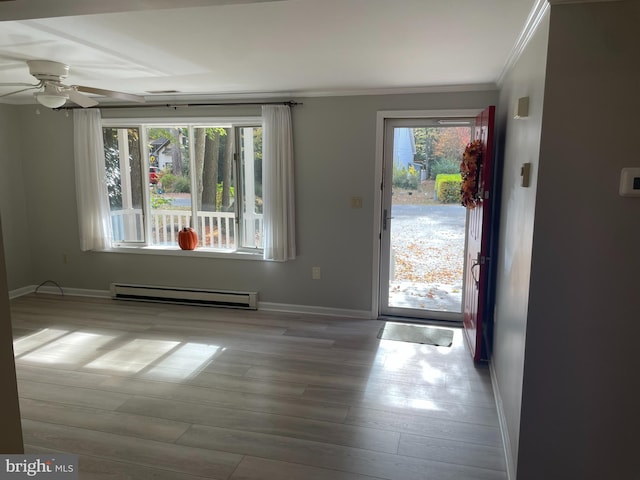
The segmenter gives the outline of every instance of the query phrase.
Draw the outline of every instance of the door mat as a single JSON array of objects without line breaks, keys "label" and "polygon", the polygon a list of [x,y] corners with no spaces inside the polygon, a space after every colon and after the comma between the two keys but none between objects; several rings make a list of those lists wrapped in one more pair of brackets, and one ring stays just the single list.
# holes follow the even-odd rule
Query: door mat
[{"label": "door mat", "polygon": [[379,332],[377,337],[383,339],[415,343],[449,347],[451,346],[454,332],[450,329],[429,327],[430,326],[399,324],[387,323]]}]

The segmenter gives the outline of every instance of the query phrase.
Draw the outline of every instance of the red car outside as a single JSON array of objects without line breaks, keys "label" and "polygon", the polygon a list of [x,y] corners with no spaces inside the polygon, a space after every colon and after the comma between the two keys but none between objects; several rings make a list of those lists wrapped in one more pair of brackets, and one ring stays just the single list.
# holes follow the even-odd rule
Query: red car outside
[{"label": "red car outside", "polygon": [[159,171],[158,167],[150,167],[149,170],[149,180],[150,184],[156,185],[158,183],[159,177]]}]

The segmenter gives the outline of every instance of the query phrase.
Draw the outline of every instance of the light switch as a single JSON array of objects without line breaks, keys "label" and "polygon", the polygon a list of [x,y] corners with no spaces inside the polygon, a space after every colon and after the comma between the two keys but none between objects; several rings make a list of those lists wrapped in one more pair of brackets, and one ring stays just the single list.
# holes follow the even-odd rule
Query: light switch
[{"label": "light switch", "polygon": [[514,118],[517,119],[527,118],[529,114],[529,97],[522,97],[517,100],[517,102],[514,114]]},{"label": "light switch", "polygon": [[354,209],[361,209],[363,206],[363,201],[362,197],[358,196],[354,196],[352,197],[351,198],[351,208]]},{"label": "light switch", "polygon": [[634,167],[629,167],[627,168],[623,168],[621,172],[619,192],[620,196],[629,196],[640,197],[640,168]]}]

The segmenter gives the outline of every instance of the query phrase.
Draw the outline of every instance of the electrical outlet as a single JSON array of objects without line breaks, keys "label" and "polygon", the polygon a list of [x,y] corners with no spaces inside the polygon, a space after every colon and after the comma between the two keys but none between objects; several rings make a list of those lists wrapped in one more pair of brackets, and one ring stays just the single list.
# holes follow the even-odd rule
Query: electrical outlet
[{"label": "electrical outlet", "polygon": [[315,280],[320,280],[321,278],[321,271],[320,267],[312,267],[312,279]]}]

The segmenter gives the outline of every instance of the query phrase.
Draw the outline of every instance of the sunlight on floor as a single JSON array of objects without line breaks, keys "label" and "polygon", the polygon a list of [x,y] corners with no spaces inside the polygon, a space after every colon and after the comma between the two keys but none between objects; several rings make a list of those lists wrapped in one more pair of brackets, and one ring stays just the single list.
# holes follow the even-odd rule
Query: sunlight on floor
[{"label": "sunlight on floor", "polygon": [[177,346],[181,342],[144,339],[135,339],[121,347],[110,351],[85,366],[88,369],[100,369],[121,372],[137,373],[165,354]]},{"label": "sunlight on floor", "polygon": [[93,358],[97,349],[105,345],[117,337],[113,335],[107,335],[79,332],[74,332],[62,336],[21,357],[21,361],[65,365],[77,365],[85,362]]},{"label": "sunlight on floor", "polygon": [[140,374],[143,378],[163,381],[184,381],[196,376],[211,363],[215,356],[225,350],[218,345],[191,342],[185,343],[170,340],[134,339],[117,348],[104,353],[99,350],[120,337],[116,335],[109,335],[91,332],[76,331],[72,332],[60,329],[44,329],[30,335],[17,339],[14,343],[15,356],[25,363],[55,365],[63,367],[72,366],[94,370],[102,370],[106,373]]},{"label": "sunlight on floor", "polygon": [[152,368],[141,375],[143,377],[149,379],[170,381],[181,380],[185,380],[194,377],[204,369],[219,350],[220,346],[194,343],[188,343],[181,346]]},{"label": "sunlight on floor", "polygon": [[53,329],[46,328],[27,336],[18,339],[14,341],[14,355],[17,357],[31,350],[38,348],[51,341],[64,335],[69,333],[67,330]]}]

